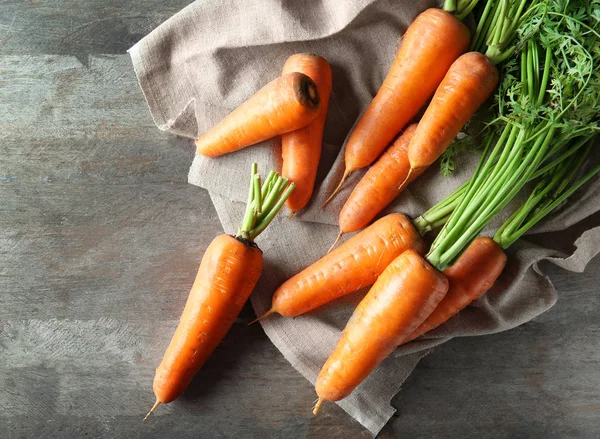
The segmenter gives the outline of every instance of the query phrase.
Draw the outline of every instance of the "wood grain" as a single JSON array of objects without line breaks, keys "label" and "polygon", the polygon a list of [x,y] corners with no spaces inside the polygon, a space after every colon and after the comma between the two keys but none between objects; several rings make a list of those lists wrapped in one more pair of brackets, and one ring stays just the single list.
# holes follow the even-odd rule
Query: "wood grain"
[{"label": "wood grain", "polygon": [[[152,122],[125,50],[151,29],[188,4],[189,0],[136,2],[76,0],[68,2],[6,1],[0,3],[0,438],[140,437],[367,438],[369,434],[334,404],[325,406],[317,419],[309,413],[315,391],[280,355],[258,326],[246,327],[253,314],[247,306],[233,329],[180,400],[159,410],[146,424],[140,420],[153,401],[151,386],[154,370],[172,334],[205,247],[221,229],[207,192],[187,184],[187,172],[195,149],[190,141],[161,133]],[[432,438],[599,437],[600,391],[597,302],[599,258],[581,276],[548,267],[561,296],[558,305],[542,317],[513,331],[492,336],[450,341],[425,358],[394,401],[398,414],[379,436],[384,437]]]}]

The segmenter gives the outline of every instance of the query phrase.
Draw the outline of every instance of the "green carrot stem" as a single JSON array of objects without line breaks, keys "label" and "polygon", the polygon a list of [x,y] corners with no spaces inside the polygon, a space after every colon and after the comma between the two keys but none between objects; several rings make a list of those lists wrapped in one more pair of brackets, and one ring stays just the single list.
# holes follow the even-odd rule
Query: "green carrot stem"
[{"label": "green carrot stem", "polygon": [[460,20],[464,20],[473,10],[477,5],[479,2],[479,0],[475,0],[467,1],[462,2],[459,0],[458,5],[458,11],[457,18]]},{"label": "green carrot stem", "polygon": [[272,181],[275,177],[277,174],[274,170],[270,171],[267,177],[262,186],[261,193],[261,200],[264,200],[269,189]]},{"label": "green carrot stem", "polygon": [[[239,231],[243,234],[248,232],[253,227],[256,216],[253,210],[253,203],[255,195],[254,192],[254,176],[257,172],[257,164],[253,163],[251,167],[251,181],[249,189],[249,194],[244,217]],[[246,236],[243,237],[246,238]]]},{"label": "green carrot stem", "polygon": [[288,180],[280,177],[278,173],[271,171],[261,188],[261,179],[257,169],[257,165],[255,162],[251,168],[251,181],[249,187],[249,194],[244,216],[242,223],[238,231],[237,237],[242,238],[248,241],[253,241],[269,224],[279,211],[293,190],[294,184],[289,185],[286,190],[288,184]]},{"label": "green carrot stem", "polygon": [[545,58],[542,79],[540,85],[537,103],[538,106],[542,105],[547,88],[550,72],[550,66],[552,58],[552,52],[549,48],[545,48]]},{"label": "green carrot stem", "polygon": [[[591,138],[590,136],[586,136],[567,148],[566,150],[547,164],[534,172],[531,179],[537,178],[548,172],[579,151],[583,147],[588,143]],[[551,151],[550,155],[554,154]]]},{"label": "green carrot stem", "polygon": [[447,12],[453,13],[456,11],[457,7],[457,1],[455,0],[445,0],[443,7],[443,10]]},{"label": "green carrot stem", "polygon": [[494,8],[497,3],[492,0],[488,0],[483,11],[481,16],[478,22],[476,30],[474,35],[469,49],[472,51],[476,50],[479,51],[479,44],[483,34],[485,36],[485,30],[489,24],[488,17]]},{"label": "green carrot stem", "polygon": [[260,174],[255,174],[253,177],[253,186],[254,184],[253,193],[254,197],[253,201],[253,205],[254,211],[259,215],[262,211],[262,206],[261,183]]},{"label": "green carrot stem", "polygon": [[527,232],[531,228],[541,220],[549,213],[561,204],[589,180],[600,172],[600,165],[597,165],[558,197],[551,202],[548,203],[536,211],[529,220],[516,231],[509,235],[501,236],[497,234],[493,239],[501,246],[506,249]]},{"label": "green carrot stem", "polygon": [[270,223],[277,214],[287,199],[295,188],[295,184],[292,182],[283,193],[279,197],[277,203],[270,209],[266,215],[262,217],[259,223],[253,229],[250,234],[251,239],[254,240]]}]

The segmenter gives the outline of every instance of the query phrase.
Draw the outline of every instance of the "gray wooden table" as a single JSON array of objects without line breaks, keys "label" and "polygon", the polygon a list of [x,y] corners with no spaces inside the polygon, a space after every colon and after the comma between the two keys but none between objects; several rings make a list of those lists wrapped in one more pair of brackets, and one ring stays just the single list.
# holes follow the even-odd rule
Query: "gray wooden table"
[{"label": "gray wooden table", "polygon": [[[148,423],[140,422],[153,401],[151,386],[154,371],[177,321],[204,249],[221,228],[206,192],[185,182],[194,151],[191,141],[160,133],[153,125],[125,50],[145,34],[187,4],[189,0],[126,2],[120,0],[0,1],[0,438],[59,438],[82,437],[120,438],[307,437],[370,437],[368,433],[334,404],[326,405],[316,419],[309,411],[315,392],[270,343],[259,326],[245,327],[253,312],[248,307],[182,399],[160,410]],[[600,393],[598,293],[600,259],[595,259],[582,276],[550,268],[551,277],[561,295],[558,305],[545,315],[513,331],[493,336],[453,340],[424,358],[393,403],[399,410],[380,437],[435,438],[587,438],[600,437]]]}]

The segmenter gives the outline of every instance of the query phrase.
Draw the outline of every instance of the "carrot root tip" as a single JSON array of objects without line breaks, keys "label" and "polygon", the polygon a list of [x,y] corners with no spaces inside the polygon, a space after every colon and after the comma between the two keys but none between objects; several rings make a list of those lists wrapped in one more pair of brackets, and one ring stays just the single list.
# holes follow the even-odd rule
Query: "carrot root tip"
[{"label": "carrot root tip", "polygon": [[265,313],[261,316],[248,323],[248,327],[249,326],[263,319],[276,312],[275,310],[271,309]]},{"label": "carrot root tip", "polygon": [[319,397],[319,398],[316,403],[313,409],[313,415],[317,415],[320,408],[324,400],[323,398]]},{"label": "carrot root tip", "polygon": [[150,410],[146,415],[143,420],[144,421],[146,421],[148,418],[161,403],[157,398],[154,404]]},{"label": "carrot root tip", "polygon": [[411,167],[404,180],[398,188],[398,190],[403,190],[405,186],[409,180],[412,175],[417,169]]},{"label": "carrot root tip", "polygon": [[343,175],[341,180],[335,190],[323,204],[320,208],[325,208],[332,200],[342,188],[345,181],[349,175],[352,171],[346,169]]},{"label": "carrot root tip", "polygon": [[328,253],[330,253],[336,245],[337,245],[341,238],[344,232],[340,231],[336,239],[327,252]]}]

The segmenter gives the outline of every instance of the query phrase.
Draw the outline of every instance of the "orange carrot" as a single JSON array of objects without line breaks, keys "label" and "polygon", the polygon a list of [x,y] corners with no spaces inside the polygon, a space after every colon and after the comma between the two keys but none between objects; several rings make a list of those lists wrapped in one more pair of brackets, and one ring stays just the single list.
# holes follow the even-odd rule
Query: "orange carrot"
[{"label": "orange carrot", "polygon": [[319,307],[333,300],[373,284],[389,263],[409,248],[423,254],[425,249],[423,241],[406,216],[398,213],[393,213],[382,218],[345,242],[340,246],[282,284],[274,293],[271,309],[259,318],[263,318],[276,312],[286,317],[294,317]]},{"label": "orange carrot", "polygon": [[[398,196],[401,191],[399,184],[404,181],[410,169],[407,152],[407,147],[415,132],[417,125],[412,123],[400,136],[381,156],[366,173],[356,186],[342,208],[339,215],[339,225],[341,233],[350,233],[361,229],[370,223],[372,219]],[[417,177],[420,173],[413,173],[412,179]]]},{"label": "orange carrot", "polygon": [[325,203],[329,202],[341,188],[349,174],[374,162],[381,153],[401,130],[418,112],[433,94],[453,62],[468,49],[470,37],[467,27],[453,15],[440,9],[432,8],[420,14],[407,29],[401,41],[399,49],[386,77],[377,94],[364,113],[346,143],[344,175],[337,188]]},{"label": "orange carrot", "polygon": [[447,294],[425,321],[404,341],[405,343],[415,339],[445,322],[490,289],[503,270],[507,259],[506,255],[501,247],[492,239],[485,237],[476,238],[454,265],[443,271],[449,282],[449,288]]},{"label": "orange carrot", "polygon": [[411,169],[414,170],[427,167],[440,157],[481,104],[485,102],[497,86],[499,78],[497,69],[486,56],[478,52],[470,52],[458,58],[449,69],[422,118],[408,148],[408,153]]},{"label": "orange carrot", "polygon": [[321,102],[319,115],[307,126],[298,130],[282,135],[281,139],[283,164],[282,169],[282,175],[295,183],[297,187],[285,203],[292,214],[306,206],[312,194],[321,152],[323,131],[327,114],[332,85],[332,76],[331,69],[326,59],[317,55],[300,53],[290,56],[284,65],[282,73],[283,75],[293,72],[300,72],[310,77],[316,84]]},{"label": "orange carrot", "polygon": [[263,262],[262,253],[259,249],[229,235],[220,235],[210,244],[205,253],[176,331],[161,363],[156,372],[153,388],[158,402],[165,404],[174,400],[180,396],[207,359],[228,331],[237,317],[259,278]]},{"label": "orange carrot", "polygon": [[270,188],[265,184],[265,197],[263,198],[255,163],[252,168],[252,178],[248,208],[237,236],[221,235],[215,238],[206,250],[175,333],[156,372],[153,388],[156,399],[155,403],[145,419],[161,404],[169,403],[180,396],[233,324],[252,291],[260,276],[263,263],[262,252],[253,241],[275,216],[293,189],[293,184],[286,189],[287,181],[273,173],[269,176],[274,185]]},{"label": "orange carrot", "polygon": [[270,82],[237,108],[214,127],[202,136],[196,140],[197,152],[208,157],[215,157],[232,152],[274,137],[306,126],[318,116],[320,108],[317,87],[309,77],[301,73],[295,72],[280,77]]},{"label": "orange carrot", "polygon": [[379,277],[369,292],[359,304],[348,323],[337,346],[321,370],[316,382],[316,389],[319,399],[314,411],[315,415],[324,400],[337,401],[348,396],[368,375],[383,360],[410,334],[421,324],[443,298],[448,288],[448,280],[416,252],[407,250],[395,259]]}]

